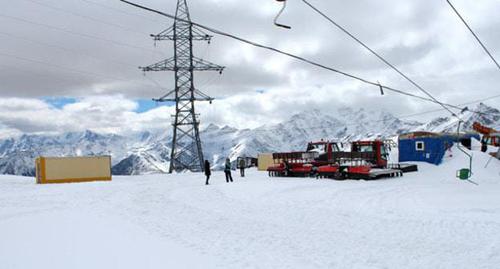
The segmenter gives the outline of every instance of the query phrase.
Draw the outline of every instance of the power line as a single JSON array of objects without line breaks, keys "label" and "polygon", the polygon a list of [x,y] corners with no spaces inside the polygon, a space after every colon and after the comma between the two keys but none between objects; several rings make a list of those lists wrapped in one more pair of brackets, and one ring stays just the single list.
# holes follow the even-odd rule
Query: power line
[{"label": "power line", "polygon": [[[5,64],[1,63],[0,66],[0,72],[3,74],[7,73],[13,70],[19,71],[23,74],[30,73],[30,79],[34,77],[38,77],[47,80],[49,78],[51,85],[55,85],[61,87],[67,87],[70,82],[72,86],[76,85],[80,85],[84,83],[81,77],[71,77],[67,76],[63,77],[59,76],[55,77],[52,76],[48,77],[46,73],[37,72],[37,70],[27,70],[23,67],[10,64]],[[11,88],[7,89],[4,85],[8,82],[4,82],[0,87],[0,89],[12,90]]]},{"label": "power line", "polygon": [[[428,98],[410,93],[387,86],[381,85],[380,83],[371,81],[339,70],[313,61],[275,48],[257,43],[210,27],[191,21],[187,21],[175,17],[175,16],[159,11],[125,0],[118,0],[129,5],[137,7],[169,18],[193,25],[213,33],[233,39],[257,47],[271,51],[279,54],[284,55],[309,64],[323,69],[328,70],[373,86],[404,95],[439,104],[444,107],[445,110],[452,111],[448,108],[453,108],[462,111],[465,108],[440,102],[431,98]],[[451,114],[456,116],[455,112]]]},{"label": "power line", "polygon": [[111,43],[116,45],[130,48],[143,51],[147,51],[155,53],[160,54],[159,52],[154,50],[143,47],[130,44],[119,41],[117,41],[96,36],[83,33],[76,32],[62,28],[47,24],[36,22],[31,21],[26,19],[8,15],[4,14],[0,14],[0,17],[25,23],[54,30],[74,35],[83,37]]},{"label": "power line", "polygon": [[359,39],[352,34],[346,29],[324,13],[318,9],[306,0],[302,0],[303,2],[323,17],[329,21],[343,32],[353,39],[362,46],[374,55],[380,60],[408,81],[422,92],[441,106],[454,116],[458,117],[457,115],[441,102],[436,99],[430,92],[426,90],[392,64],[380,55]]},{"label": "power line", "polygon": [[88,20],[100,23],[106,25],[121,29],[132,33],[143,35],[149,35],[149,33],[142,32],[131,29],[118,24],[113,23],[101,20],[90,16],[84,15],[71,11],[61,8],[45,3],[40,2],[33,0],[22,0],[25,1],[29,2],[51,9],[60,12],[69,14],[78,17]]},{"label": "power line", "polygon": [[163,91],[165,90],[161,85],[159,82],[152,78],[146,75],[146,73],[144,73],[144,77],[155,84],[157,87]]},{"label": "power line", "polygon": [[0,35],[3,35],[12,38],[37,44],[43,46],[57,49],[75,54],[76,54],[104,62],[109,62],[113,63],[117,65],[125,65],[136,68],[136,66],[132,64],[120,61],[108,59],[104,59],[101,57],[95,56],[90,54],[84,53],[78,50],[72,49],[57,45],[47,43],[43,42],[33,39],[20,36],[5,32],[0,31]]},{"label": "power line", "polygon": [[449,0],[446,0],[449,5],[460,19],[468,29],[478,42],[497,67],[500,71],[500,65],[486,47],[483,43],[475,33],[465,20],[454,6]]},{"label": "power line", "polygon": [[97,73],[87,71],[59,65],[56,64],[29,58],[22,56],[14,55],[2,52],[0,52],[0,56],[11,58],[23,61],[30,62],[41,65],[54,68],[63,70],[67,72],[77,73],[89,76],[104,78],[110,79],[123,82],[132,83],[139,85],[152,87],[152,84],[145,84],[137,82],[134,81],[126,78],[122,78],[111,76],[104,75]]},{"label": "power line", "polygon": [[159,20],[151,19],[150,17],[144,16],[138,14],[132,13],[127,12],[122,10],[108,5],[93,1],[89,0],[80,0],[89,4],[90,4],[102,7],[103,8],[114,11],[114,12],[121,13],[126,15],[133,16],[154,22],[156,23],[160,21]]},{"label": "power line", "polygon": [[[132,68],[136,68],[136,66],[129,63],[124,62],[110,59],[104,59],[100,57],[86,53],[82,53],[81,51],[67,48],[65,47],[51,44],[28,38],[19,36],[4,32],[0,31],[0,35],[2,35],[7,36],[7,37],[16,39],[26,41],[37,44],[47,47],[58,49],[62,51],[65,51],[70,53],[79,55],[97,60],[101,62],[112,63],[118,66],[122,66],[124,65],[128,66]],[[163,88],[155,81],[154,83],[159,89],[163,90]],[[141,76],[141,78],[145,79],[145,76]]]}]

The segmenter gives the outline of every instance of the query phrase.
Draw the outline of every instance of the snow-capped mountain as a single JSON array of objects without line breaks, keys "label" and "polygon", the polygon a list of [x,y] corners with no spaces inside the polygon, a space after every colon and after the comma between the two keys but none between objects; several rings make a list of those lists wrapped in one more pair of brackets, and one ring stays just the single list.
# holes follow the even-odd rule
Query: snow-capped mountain
[{"label": "snow-capped mountain", "polygon": [[[472,111],[466,110],[462,112],[457,115],[463,122],[461,126],[461,130],[468,130],[472,129],[473,123],[477,121],[484,125],[485,125],[497,130],[500,130],[500,111],[497,109],[481,103],[476,107]],[[458,127],[459,120],[456,117],[451,116],[447,117],[439,117],[417,128],[419,130],[424,130],[434,132],[456,132]]]},{"label": "snow-capped mountain", "polygon": [[112,134],[98,134],[91,131],[86,131],[79,133],[75,132],[67,133],[56,136],[34,135],[23,135],[18,138],[12,138],[0,141],[0,173],[6,174],[27,175],[34,175],[34,159],[38,156],[74,156],[111,155],[113,160],[119,160],[125,158],[127,154],[128,140],[124,137]]},{"label": "snow-capped mountain", "polygon": [[[372,111],[362,109],[342,108],[332,115],[318,110],[305,111],[291,116],[287,121],[274,125],[267,125],[254,129],[238,129],[227,126],[221,127],[211,124],[201,131],[201,136],[205,158],[212,163],[214,169],[220,169],[227,156],[233,161],[239,156],[257,156],[258,153],[296,150],[304,150],[306,143],[313,140],[328,139],[340,141],[350,141],[360,139],[387,138],[398,134],[415,130],[422,130],[438,132],[456,131],[458,119],[451,117],[442,117],[434,119],[427,123],[399,119],[389,113]],[[169,169],[171,133],[163,130],[139,132],[138,133],[122,136],[111,134],[100,134],[90,131],[78,133],[67,133],[53,136],[45,135],[25,135],[0,141],[0,174],[34,175],[34,159],[38,156],[73,156],[112,155],[113,174],[120,175],[164,173]],[[485,114],[479,114],[466,111],[459,115],[464,122],[462,130],[470,130],[473,122],[477,121],[494,128],[500,129],[500,110],[481,104],[473,109]]]},{"label": "snow-capped mountain", "polygon": [[363,109],[355,110],[347,108],[339,109],[337,114],[326,114],[318,110],[312,110],[293,115],[289,120],[276,125],[264,126],[254,129],[237,130],[229,127],[219,128],[215,126],[210,126],[201,134],[205,152],[217,168],[222,165],[222,161],[226,156],[233,160],[240,156],[257,156],[258,153],[297,150],[304,150],[307,142],[320,139],[351,140],[362,138],[387,137],[414,129],[422,124],[417,122],[407,121],[402,121],[387,113],[367,111]]}]

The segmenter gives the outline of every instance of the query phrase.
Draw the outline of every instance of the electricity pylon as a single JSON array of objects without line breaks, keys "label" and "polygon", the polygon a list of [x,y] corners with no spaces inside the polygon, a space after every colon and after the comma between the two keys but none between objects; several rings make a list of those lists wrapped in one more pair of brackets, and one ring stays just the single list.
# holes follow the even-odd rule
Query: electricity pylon
[{"label": "electricity pylon", "polygon": [[153,71],[175,71],[175,89],[161,97],[153,100],[160,102],[175,102],[175,115],[173,115],[173,135],[171,149],[170,167],[168,172],[189,170],[195,172],[203,171],[204,161],[202,146],[199,134],[199,125],[198,114],[195,113],[195,101],[207,101],[212,102],[212,98],[195,88],[194,83],[194,71],[217,71],[222,74],[224,67],[205,61],[193,55],[193,41],[205,41],[210,42],[212,37],[191,24],[190,16],[186,0],[177,0],[176,19],[172,26],[158,34],[152,36],[155,42],[165,40],[170,40],[174,41],[174,56],[170,58],[151,65],[146,67],[140,67],[144,72]]}]

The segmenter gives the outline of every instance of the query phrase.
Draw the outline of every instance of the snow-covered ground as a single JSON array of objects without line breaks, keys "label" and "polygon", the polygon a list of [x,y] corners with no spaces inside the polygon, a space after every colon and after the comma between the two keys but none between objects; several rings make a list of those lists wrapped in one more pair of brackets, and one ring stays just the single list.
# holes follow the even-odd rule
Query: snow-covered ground
[{"label": "snow-covered ground", "polygon": [[235,183],[226,184],[221,173],[214,173],[211,185],[205,187],[203,175],[194,174],[114,177],[112,182],[53,185],[35,185],[33,178],[9,176],[0,176],[0,268],[254,268],[498,268],[500,261],[500,160],[491,160],[487,169],[483,168],[490,157],[479,152],[474,152],[474,184],[455,179],[455,170],[468,166],[464,155],[454,149],[452,158],[448,156],[442,166],[419,163],[420,173],[406,173],[404,177],[374,181],[340,181],[291,178],[268,178],[266,173],[250,170],[244,179],[233,173]]}]

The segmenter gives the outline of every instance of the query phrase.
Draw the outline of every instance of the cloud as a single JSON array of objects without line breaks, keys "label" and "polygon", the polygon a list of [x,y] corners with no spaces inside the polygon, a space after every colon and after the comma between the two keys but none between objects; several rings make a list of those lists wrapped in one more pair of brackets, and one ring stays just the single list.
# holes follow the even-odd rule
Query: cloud
[{"label": "cloud", "polygon": [[52,106],[44,101],[35,99],[5,98],[0,99],[0,121],[5,129],[13,133],[57,133],[75,131],[92,130],[100,132],[123,134],[131,132],[162,128],[167,129],[171,119],[172,108],[163,106],[141,113],[134,112],[138,106],[136,102],[127,99],[122,96],[90,96],[78,100],[73,103],[64,105],[60,109]]},{"label": "cloud", "polygon": [[[0,33],[1,48],[0,57],[0,127],[5,133],[67,131],[87,128],[102,131],[117,132],[170,125],[172,108],[158,107],[144,113],[137,113],[135,99],[148,99],[160,96],[173,89],[173,72],[148,73],[145,77],[137,67],[155,63],[172,55],[172,43],[167,41],[154,45],[148,34],[160,32],[172,24],[171,20],[141,11],[112,0],[100,1],[93,4],[89,1],[39,1],[42,5],[23,0],[6,5],[0,13],[0,23],[4,26]],[[376,87],[368,86],[331,72],[220,36],[215,36],[210,44],[196,42],[195,53],[211,62],[226,66],[225,73],[199,72],[195,74],[195,87],[218,99],[211,105],[201,103],[197,105],[203,124],[214,123],[221,125],[229,124],[240,127],[254,127],[264,123],[277,122],[296,112],[314,107],[330,110],[344,106],[375,108],[402,115],[437,108],[436,105],[389,93],[381,97]],[[384,0],[380,1],[310,1],[369,45],[443,101],[457,104],[497,94],[500,77],[497,70],[445,2]],[[417,94],[421,93],[360,46],[311,10],[300,1],[291,1],[280,20],[292,26],[291,31],[275,27],[272,22],[281,6],[276,1],[264,0],[249,1],[223,0],[192,1],[188,1],[192,20],[265,44],[295,53],[321,63],[397,88]],[[480,5],[469,1],[458,0],[454,3],[496,57],[500,60],[499,8],[498,0],[483,0]],[[139,2],[170,13],[175,13],[174,2],[154,0]],[[78,99],[75,103],[56,108],[39,99],[69,97]]]}]

